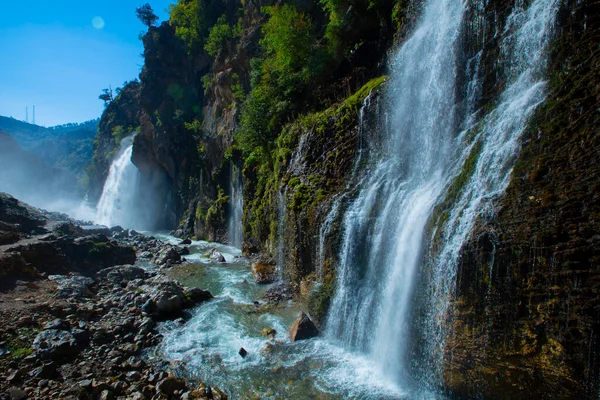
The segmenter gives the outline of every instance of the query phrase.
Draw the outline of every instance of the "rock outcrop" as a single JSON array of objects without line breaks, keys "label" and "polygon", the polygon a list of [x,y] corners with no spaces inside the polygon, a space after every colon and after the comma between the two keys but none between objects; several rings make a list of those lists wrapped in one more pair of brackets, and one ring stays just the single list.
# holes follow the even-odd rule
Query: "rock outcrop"
[{"label": "rock outcrop", "polygon": [[319,335],[319,330],[308,316],[303,312],[301,314],[294,323],[289,330],[289,335],[292,342],[300,340],[309,339]]}]

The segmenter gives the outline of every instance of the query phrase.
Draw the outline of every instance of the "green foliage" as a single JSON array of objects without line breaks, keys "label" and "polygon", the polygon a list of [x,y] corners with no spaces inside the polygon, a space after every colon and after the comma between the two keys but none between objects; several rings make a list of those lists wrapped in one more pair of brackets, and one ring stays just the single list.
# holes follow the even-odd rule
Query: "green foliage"
[{"label": "green foliage", "polygon": [[114,139],[116,144],[119,145],[124,138],[130,135],[133,130],[132,126],[126,128],[122,126],[118,125],[114,127],[112,131],[112,135]]},{"label": "green foliage", "polygon": [[241,84],[238,74],[234,73],[232,75],[232,82],[231,89],[235,100],[240,103],[244,101],[246,97],[245,92]]},{"label": "green foliage", "polygon": [[212,28],[209,33],[208,38],[204,47],[208,54],[215,58],[218,57],[222,50],[228,50],[232,40],[234,37],[234,30],[227,21],[227,16],[224,14],[218,19],[216,24]]},{"label": "green foliage", "polygon": [[138,19],[145,25],[149,28],[155,24],[158,19],[152,8],[147,2],[146,4],[136,8],[135,12]]},{"label": "green foliage", "polygon": [[262,148],[262,154],[270,158],[271,151],[279,132],[283,117],[291,105],[280,97],[275,87],[264,85],[252,90],[243,106],[240,121],[240,125],[236,137],[240,149],[246,154],[250,154],[257,148]]},{"label": "green foliage", "polygon": [[188,130],[196,134],[198,134],[201,132],[202,128],[202,123],[198,119],[194,119],[191,123],[186,122],[184,123],[184,127]]},{"label": "green foliage", "polygon": [[206,30],[205,23],[202,12],[202,2],[195,0],[190,1],[180,0],[176,4],[172,4],[169,6],[170,16],[170,23],[175,26],[177,36],[181,38],[186,44],[190,52],[194,50],[200,43],[203,31]]},{"label": "green foliage", "polygon": [[219,186],[218,193],[218,197],[208,209],[205,216],[205,223],[207,227],[212,227],[213,229],[225,223],[225,207],[229,200],[229,196],[225,196],[223,191]]},{"label": "green foliage", "polygon": [[223,1],[189,0],[178,0],[177,3],[169,6],[171,25],[175,26],[177,36],[183,40],[187,47],[190,54],[192,54],[204,47],[212,27],[217,23],[218,18],[222,15],[225,7]]},{"label": "green foliage", "polygon": [[312,32],[313,28],[310,19],[305,15],[297,11],[293,5],[287,4],[280,6],[266,7],[262,9],[270,16],[269,21],[262,26],[264,37],[260,43],[265,47],[267,57],[264,68],[266,73],[275,75],[274,79],[279,81],[280,86],[285,90],[294,85],[294,81],[307,82],[310,76],[310,71],[306,62],[311,58],[312,47],[314,40]]},{"label": "green foliage", "polygon": [[[328,273],[323,280],[323,282],[315,285],[308,298],[307,304],[310,315],[317,321],[320,323],[324,322],[328,310],[335,291],[335,279],[332,273]],[[329,268],[325,268],[327,272],[329,272]],[[326,260],[326,261],[328,265],[328,260]]]},{"label": "green foliage", "polygon": [[114,100],[112,88],[109,85],[109,88],[104,88],[101,95],[99,95],[99,99],[104,101],[104,105],[106,106],[111,102]]},{"label": "green foliage", "polygon": [[310,201],[312,197],[312,191],[311,186],[304,184],[300,184],[296,186],[292,200],[291,209],[296,212],[300,212],[307,206]]},{"label": "green foliage", "polygon": [[215,80],[215,75],[210,73],[209,74],[203,75],[201,79],[203,86],[205,95],[206,94],[207,94],[210,87],[213,83]]}]

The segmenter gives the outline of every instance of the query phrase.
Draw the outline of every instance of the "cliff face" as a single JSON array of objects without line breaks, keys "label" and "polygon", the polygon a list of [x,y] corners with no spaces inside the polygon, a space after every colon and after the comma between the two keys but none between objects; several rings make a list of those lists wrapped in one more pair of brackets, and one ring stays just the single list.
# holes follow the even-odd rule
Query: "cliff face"
[{"label": "cliff face", "polygon": [[550,94],[531,122],[508,189],[495,205],[496,213],[493,220],[480,222],[463,249],[451,320],[453,324],[446,351],[445,385],[468,397],[480,395],[486,398],[522,398],[524,393],[539,398],[593,398],[597,396],[600,361],[598,357],[600,269],[600,196],[600,172],[598,165],[599,84],[598,43],[600,39],[598,2],[589,1],[566,4],[559,18],[557,35],[552,48],[549,71]]}]

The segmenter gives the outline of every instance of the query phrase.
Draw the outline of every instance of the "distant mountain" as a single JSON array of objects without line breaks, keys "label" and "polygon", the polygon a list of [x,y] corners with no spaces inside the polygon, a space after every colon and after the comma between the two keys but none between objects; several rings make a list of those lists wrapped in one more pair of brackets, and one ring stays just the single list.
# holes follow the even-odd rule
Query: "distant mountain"
[{"label": "distant mountain", "polygon": [[81,197],[81,190],[77,184],[76,178],[68,171],[54,167],[49,166],[37,155],[23,149],[12,136],[0,131],[0,192],[6,192],[35,206],[53,209],[49,205],[60,200]]},{"label": "distant mountain", "polygon": [[72,174],[79,178],[83,176],[84,167],[91,161],[93,152],[93,142],[97,132],[98,119],[87,121],[83,123],[72,123],[48,128],[28,123],[11,118],[0,116],[0,130],[12,136],[22,148],[34,154],[50,166],[67,169]]}]

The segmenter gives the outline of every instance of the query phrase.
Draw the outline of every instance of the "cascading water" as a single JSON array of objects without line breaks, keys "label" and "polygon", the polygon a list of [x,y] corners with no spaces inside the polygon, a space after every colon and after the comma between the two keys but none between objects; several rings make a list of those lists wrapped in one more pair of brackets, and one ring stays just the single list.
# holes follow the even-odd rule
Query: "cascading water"
[{"label": "cascading water", "polygon": [[398,52],[393,63],[392,79],[389,85],[392,130],[385,147],[391,152],[369,171],[358,196],[344,216],[344,234],[338,269],[336,294],[331,307],[327,325],[329,338],[341,340],[344,346],[366,353],[378,361],[381,371],[391,382],[399,383],[407,377],[407,333],[414,277],[417,272],[422,240],[426,223],[436,200],[444,188],[444,172],[449,169],[455,116],[454,91],[456,72],[455,46],[464,9],[463,1],[455,0],[431,0],[426,6],[422,20],[413,35]]},{"label": "cascading water", "polygon": [[232,163],[230,177],[230,200],[231,210],[228,223],[228,236],[229,244],[237,248],[241,248],[243,239],[242,227],[243,209],[242,175],[240,170],[236,165]]},{"label": "cascading water", "polygon": [[[460,248],[467,239],[478,217],[493,218],[493,200],[505,190],[509,183],[513,165],[520,147],[519,139],[536,107],[545,99],[545,85],[542,76],[546,62],[546,48],[551,38],[555,19],[561,0],[535,0],[526,10],[519,1],[507,21],[500,50],[503,57],[505,80],[508,84],[501,95],[497,106],[472,129],[478,134],[472,139],[468,139],[471,131],[467,130],[459,137],[463,141],[472,141],[472,146],[464,146],[462,161],[477,155],[477,162],[471,177],[450,211],[440,235],[442,247],[434,256],[428,321],[424,332],[434,366],[442,367],[444,341],[447,335],[449,300],[454,293]],[[436,368],[429,368],[434,374]],[[433,232],[434,237],[439,232]]]},{"label": "cascading water", "polygon": [[109,173],[105,182],[101,196],[97,206],[97,210],[95,220],[96,223],[111,227],[117,225],[129,228],[135,228],[138,223],[136,201],[136,196],[139,179],[139,171],[131,161],[131,157],[133,149],[132,137],[127,137],[121,143],[120,150],[110,166]]},{"label": "cascading water", "polygon": [[[459,0],[428,0],[415,31],[394,57],[388,95],[390,133],[384,146],[387,151],[359,184],[359,194],[345,212],[343,222],[343,239],[337,272],[337,286],[327,322],[327,337],[340,342],[345,348],[365,354],[377,363],[381,374],[400,387],[410,384],[410,348],[415,285],[423,264],[424,244],[429,242],[426,230],[433,211],[469,156],[478,156],[475,171],[459,199],[452,208],[443,233],[442,248],[435,261],[433,281],[428,283],[432,289],[429,317],[426,332],[420,333],[431,342],[430,354],[435,357],[443,345],[445,318],[455,278],[458,252],[466,239],[476,217],[489,208],[490,200],[503,191],[508,183],[520,136],[533,110],[543,99],[544,85],[539,79],[544,63],[546,46],[556,12],[558,0],[535,0],[526,11],[518,1],[503,33],[502,52],[508,84],[495,109],[477,123],[474,110],[460,108],[475,104],[478,93],[477,59],[468,66],[469,80],[467,101],[459,104],[456,95],[459,35],[466,3]],[[436,380],[436,366],[432,366],[428,381]]]}]

